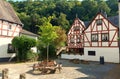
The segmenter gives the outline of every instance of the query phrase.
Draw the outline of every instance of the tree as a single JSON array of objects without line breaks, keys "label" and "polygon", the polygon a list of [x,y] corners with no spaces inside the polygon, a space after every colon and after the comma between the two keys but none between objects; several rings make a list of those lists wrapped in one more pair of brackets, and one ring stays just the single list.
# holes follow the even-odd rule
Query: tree
[{"label": "tree", "polygon": [[62,13],[60,13],[60,14],[57,18],[56,16],[51,20],[51,24],[53,24],[55,26],[61,26],[64,30],[68,31],[69,30],[69,26],[70,26],[69,22],[66,18],[66,14]]},{"label": "tree", "polygon": [[16,58],[17,56],[18,61],[25,61],[26,59],[27,52],[31,49],[31,48],[36,46],[36,40],[32,38],[30,38],[23,36],[19,36],[21,37],[14,37],[12,41],[12,45],[14,46],[17,51],[16,54]]},{"label": "tree", "polygon": [[[96,1],[92,0],[85,0],[81,2],[81,7],[84,7],[80,9],[82,10],[79,11],[85,11],[80,15],[82,15],[81,19],[87,21],[94,17],[94,16],[97,12],[97,8],[96,10],[98,4],[97,3]],[[79,15],[79,14],[78,13],[78,15]]]},{"label": "tree", "polygon": [[53,27],[55,28],[55,32],[56,32],[58,37],[54,40],[54,44],[56,48],[59,47],[65,46],[65,42],[67,41],[67,37],[66,32],[65,30],[58,26]]},{"label": "tree", "polygon": [[31,20],[29,15],[28,15],[24,12],[20,12],[22,13],[17,13],[19,17],[24,24],[24,27],[22,28],[29,30],[30,30],[30,26],[31,24],[30,20]]},{"label": "tree", "polygon": [[47,64],[48,62],[49,55],[48,57],[49,53],[49,47],[50,43],[51,43],[58,37],[56,33],[54,28],[50,22],[51,18],[52,17],[48,17],[48,18],[45,23],[41,26],[40,27],[41,32],[39,32],[40,36],[39,38],[40,42],[42,42],[45,47],[47,47]]},{"label": "tree", "polygon": [[118,14],[118,0],[107,0],[106,2],[111,10],[109,15],[111,16],[112,15],[113,16]]},{"label": "tree", "polygon": [[105,1],[101,1],[101,3],[100,1],[97,7],[99,12],[101,10],[107,13],[108,15],[110,13],[110,9],[108,5],[107,5]]}]

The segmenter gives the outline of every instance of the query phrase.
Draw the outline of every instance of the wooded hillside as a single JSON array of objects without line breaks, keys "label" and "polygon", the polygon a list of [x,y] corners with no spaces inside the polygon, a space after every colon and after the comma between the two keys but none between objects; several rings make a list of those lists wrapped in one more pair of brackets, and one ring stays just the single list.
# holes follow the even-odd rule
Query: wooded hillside
[{"label": "wooded hillside", "polygon": [[72,23],[76,16],[80,18],[80,19],[84,21],[88,21],[92,19],[96,14],[97,12],[102,11],[104,13],[105,11],[108,15],[109,16],[113,16],[118,14],[118,1],[116,0],[106,0],[108,1],[100,0],[85,0],[81,1],[77,0],[33,0],[28,0],[20,2],[14,2],[11,0],[8,1],[13,5],[13,6],[22,22],[24,25],[24,27],[23,28],[35,33],[38,33],[38,26],[42,25],[45,21],[45,17],[51,16],[54,18],[51,21],[52,25],[60,26],[67,31],[68,31],[71,26]]}]

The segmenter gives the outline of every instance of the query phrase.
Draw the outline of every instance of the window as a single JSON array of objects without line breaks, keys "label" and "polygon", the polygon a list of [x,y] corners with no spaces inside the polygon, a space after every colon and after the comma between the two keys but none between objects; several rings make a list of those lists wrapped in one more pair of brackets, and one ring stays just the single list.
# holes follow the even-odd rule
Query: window
[{"label": "window", "polygon": [[15,48],[11,45],[13,44],[8,44],[8,53],[15,53]]},{"label": "window", "polygon": [[93,42],[97,42],[98,40],[98,34],[92,34],[91,37],[91,41]]},{"label": "window", "polygon": [[108,33],[103,33],[102,36],[102,41],[106,42],[107,41],[109,40]]},{"label": "window", "polygon": [[96,19],[96,24],[98,25],[102,25],[102,19],[98,19],[97,21]]},{"label": "window", "polygon": [[95,56],[96,55],[95,51],[88,51],[88,55]]},{"label": "window", "polygon": [[70,43],[74,43],[75,42],[74,37],[73,35],[70,39]]},{"label": "window", "polygon": [[80,27],[79,26],[75,26],[74,29],[74,31],[79,31],[80,29]]},{"label": "window", "polygon": [[78,34],[77,37],[76,41],[77,43],[81,43],[80,38],[80,36]]},{"label": "window", "polygon": [[12,25],[9,25],[8,28],[10,31],[12,29]]}]

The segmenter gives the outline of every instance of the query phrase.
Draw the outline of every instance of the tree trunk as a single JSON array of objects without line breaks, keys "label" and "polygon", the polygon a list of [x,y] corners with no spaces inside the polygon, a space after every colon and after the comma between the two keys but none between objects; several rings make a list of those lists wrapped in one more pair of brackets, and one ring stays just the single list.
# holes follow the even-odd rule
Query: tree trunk
[{"label": "tree trunk", "polygon": [[47,66],[48,66],[49,54],[49,44],[48,42],[47,49]]}]

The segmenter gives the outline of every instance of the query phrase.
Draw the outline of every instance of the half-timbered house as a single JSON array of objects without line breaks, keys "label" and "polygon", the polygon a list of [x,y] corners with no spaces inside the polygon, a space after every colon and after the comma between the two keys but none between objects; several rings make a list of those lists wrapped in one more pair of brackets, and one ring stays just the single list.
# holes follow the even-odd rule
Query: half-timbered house
[{"label": "half-timbered house", "polygon": [[67,44],[68,54],[64,53],[64,55],[62,52],[61,57],[67,59],[71,59],[78,58],[83,59],[85,55],[84,54],[84,33],[83,33],[86,28],[85,23],[77,17],[76,17],[67,35]]},{"label": "half-timbered house", "polygon": [[7,60],[11,57],[14,57],[15,55],[15,53],[12,53],[15,51],[9,51],[10,48],[11,50],[11,41],[15,36],[19,36],[20,30],[21,32],[22,26],[23,26],[21,22],[17,16],[14,10],[11,5],[7,2],[3,0],[0,0],[0,61]]},{"label": "half-timbered house", "polygon": [[[85,60],[96,61],[100,61],[100,59],[102,56],[105,62],[109,62],[120,63],[120,55],[119,50],[120,46],[119,45],[119,41],[118,39],[120,35],[119,31],[120,27],[120,16],[118,16],[107,17],[106,14],[100,13],[98,13],[88,25],[84,24],[84,22],[78,19],[78,18],[74,20],[73,24],[68,33],[68,44],[67,48],[69,49],[68,54],[64,53],[61,54],[61,57],[67,59],[78,59]],[[120,15],[120,0],[119,2],[119,15]],[[82,51],[82,54],[75,54],[77,53],[81,53]],[[72,54],[69,52],[74,51]],[[76,27],[77,25],[77,29]],[[79,41],[78,39],[79,37]]]},{"label": "half-timbered house", "polygon": [[99,13],[98,13],[96,17],[91,22],[84,32],[84,50],[85,48],[84,52],[85,52],[87,56],[88,57],[84,59],[88,60],[99,61],[100,57],[103,56],[106,62],[112,62],[119,63],[119,52],[118,37],[119,34],[118,27],[116,26],[106,18],[103,14]]},{"label": "half-timbered house", "polygon": [[80,54],[83,54],[84,50],[83,41],[83,32],[85,29],[85,25],[83,21],[82,21],[78,18],[77,17],[74,21],[74,23],[73,23],[71,28],[68,33],[67,38],[68,36],[68,47],[70,52],[73,52],[74,51]]}]

